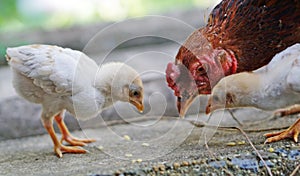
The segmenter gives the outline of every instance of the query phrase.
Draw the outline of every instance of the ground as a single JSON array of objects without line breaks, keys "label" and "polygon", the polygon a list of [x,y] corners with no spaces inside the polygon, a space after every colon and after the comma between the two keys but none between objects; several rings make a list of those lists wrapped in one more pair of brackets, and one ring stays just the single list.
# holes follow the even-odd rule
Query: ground
[{"label": "ground", "polygon": [[[90,152],[86,154],[64,154],[63,158],[59,158],[54,154],[51,141],[49,135],[44,135],[0,141],[0,175],[94,175],[122,173],[144,175],[148,174],[187,173],[191,175],[203,173],[213,173],[227,175],[241,173],[251,175],[267,175],[266,169],[262,166],[256,170],[252,168],[244,169],[248,166],[236,166],[233,162],[237,159],[242,162],[248,162],[242,158],[254,156],[254,160],[258,160],[253,149],[243,134],[236,130],[217,130],[213,137],[208,144],[208,148],[198,143],[204,140],[201,136],[203,128],[196,128],[188,121],[194,119],[192,118],[181,120],[175,117],[158,118],[152,117],[152,120],[139,122],[133,122],[129,124],[119,124],[111,126],[104,126],[93,129],[84,129],[80,131],[73,132],[74,135],[83,137],[85,136],[97,138],[97,142],[90,144],[84,148]],[[254,126],[250,125],[243,127],[251,140],[266,161],[271,162],[271,169],[274,175],[286,175],[292,173],[299,163],[299,156],[300,146],[291,140],[286,140],[279,142],[264,145],[264,133],[273,131],[282,127],[283,128],[293,123],[297,119],[294,117],[288,117],[265,121]],[[225,161],[227,165],[216,165],[215,160]],[[291,157],[292,150],[298,152]],[[182,167],[176,166],[177,163]]]}]

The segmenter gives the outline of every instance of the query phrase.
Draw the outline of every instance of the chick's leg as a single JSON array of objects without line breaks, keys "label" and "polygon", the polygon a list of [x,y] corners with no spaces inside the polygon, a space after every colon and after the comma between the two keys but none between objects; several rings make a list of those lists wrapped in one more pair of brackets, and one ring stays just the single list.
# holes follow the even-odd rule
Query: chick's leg
[{"label": "chick's leg", "polygon": [[[286,130],[280,132],[268,133],[264,135],[268,139],[264,142],[267,143],[278,141],[287,138],[293,138],[296,143],[298,141],[298,137],[300,130],[300,119],[298,119],[295,123]],[[300,106],[299,104],[295,104],[295,105],[285,108],[276,110],[274,114],[275,116],[280,117],[300,113]]]},{"label": "chick's leg", "polygon": [[88,143],[94,142],[97,140],[93,139],[79,139],[72,136],[69,131],[63,120],[64,115],[64,111],[62,111],[62,112],[55,116],[55,120],[57,123],[60,130],[62,134],[61,143],[64,140],[70,144],[74,146],[85,146],[87,142]]},{"label": "chick's leg", "polygon": [[269,143],[274,142],[287,138],[293,138],[295,142],[298,142],[298,137],[300,130],[300,119],[298,119],[295,123],[286,130],[280,132],[270,133],[265,134],[264,136],[267,137],[267,141],[266,139],[265,143]]},{"label": "chick's leg", "polygon": [[86,150],[75,147],[65,146],[61,144],[61,143],[58,139],[55,133],[53,126],[53,120],[51,119],[52,120],[46,119],[48,120],[43,119],[42,118],[43,124],[45,128],[49,134],[53,142],[54,146],[54,151],[57,155],[57,156],[61,158],[62,157],[62,153],[86,153]]}]

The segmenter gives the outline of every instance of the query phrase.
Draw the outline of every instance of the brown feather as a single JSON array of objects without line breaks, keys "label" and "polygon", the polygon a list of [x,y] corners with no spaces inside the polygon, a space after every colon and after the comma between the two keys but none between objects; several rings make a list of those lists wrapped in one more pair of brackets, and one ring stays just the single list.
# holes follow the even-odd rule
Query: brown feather
[{"label": "brown feather", "polygon": [[254,70],[268,63],[275,54],[300,41],[300,0],[224,0],[214,8],[211,14],[207,25],[202,32],[212,44],[214,48],[219,47],[233,51],[238,61],[238,65],[237,72]]}]

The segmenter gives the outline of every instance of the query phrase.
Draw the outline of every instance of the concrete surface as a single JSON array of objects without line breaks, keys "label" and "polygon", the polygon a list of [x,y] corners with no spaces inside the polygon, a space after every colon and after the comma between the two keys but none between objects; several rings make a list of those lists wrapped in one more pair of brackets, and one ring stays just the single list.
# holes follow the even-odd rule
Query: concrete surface
[{"label": "concrete surface", "polygon": [[[203,145],[199,145],[199,141],[203,141],[203,130],[208,130],[208,128],[196,128],[187,121],[173,117],[171,118],[160,119],[141,122],[135,122],[128,124],[121,124],[113,126],[104,126],[93,129],[86,129],[72,133],[76,136],[84,137],[86,136],[96,138],[97,142],[90,144],[85,147],[91,153],[85,154],[64,154],[62,158],[58,158],[54,155],[52,143],[48,135],[44,135],[1,141],[0,144],[0,175],[84,175],[111,174],[120,169],[125,170],[135,168],[142,168],[149,167],[161,163],[169,163],[186,161],[190,161],[194,159],[212,158],[208,151]],[[215,128],[209,131],[215,135],[208,144],[211,152],[218,156],[232,155],[244,152],[254,152],[243,135],[240,132],[232,130],[217,130]],[[255,125],[245,125],[244,130],[267,129],[275,127],[283,127],[292,124],[296,118],[282,118],[270,121],[266,121]],[[264,138],[262,133],[274,131],[274,130],[259,132],[247,132],[254,145],[259,149],[266,150],[270,147],[284,144],[281,142],[271,144],[263,145]],[[230,146],[226,145],[227,142],[246,141],[245,145]],[[290,161],[292,168],[296,167],[297,161]],[[124,140],[123,135],[129,135],[132,140]],[[133,163],[132,160],[142,159],[142,163]],[[285,144],[292,144],[295,142],[289,141],[284,141]],[[191,116],[188,120],[194,119]],[[148,145],[142,144],[147,143]]]}]

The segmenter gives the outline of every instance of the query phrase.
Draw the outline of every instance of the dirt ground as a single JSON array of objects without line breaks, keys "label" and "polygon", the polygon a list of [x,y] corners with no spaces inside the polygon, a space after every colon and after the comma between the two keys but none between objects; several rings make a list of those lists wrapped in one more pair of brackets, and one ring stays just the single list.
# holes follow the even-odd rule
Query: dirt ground
[{"label": "dirt ground", "polygon": [[[175,162],[181,163],[187,161],[206,159],[213,160],[213,154],[218,158],[228,156],[235,156],[244,153],[253,153],[254,149],[250,145],[243,134],[235,130],[217,130],[214,128],[197,128],[188,121],[194,119],[192,118],[181,120],[175,117],[170,117],[138,122],[132,122],[128,124],[121,124],[110,126],[104,126],[93,129],[84,129],[80,131],[73,132],[74,135],[81,137],[87,136],[98,139],[96,142],[84,147],[90,152],[86,154],[64,154],[63,158],[59,158],[54,155],[52,143],[48,135],[43,135],[3,141],[0,142],[0,175],[95,175],[112,174],[122,171],[137,169],[153,168],[154,166],[162,163],[171,165]],[[260,151],[268,151],[272,148],[276,148],[288,145],[300,150],[299,145],[290,140],[286,140],[279,142],[264,145],[263,133],[275,131],[282,127],[283,128],[293,123],[297,119],[294,117],[286,117],[263,122],[255,125],[248,125],[243,127],[249,137],[255,146]],[[282,163],[275,163],[272,169],[273,175],[284,175],[292,172],[299,163],[299,160],[280,160]],[[208,144],[209,149],[201,144],[204,140],[203,135],[203,130],[214,135]],[[288,166],[286,170],[281,170],[277,171],[276,167],[281,166],[284,162]],[[253,173],[249,172],[249,175],[255,175],[258,173]]]}]

